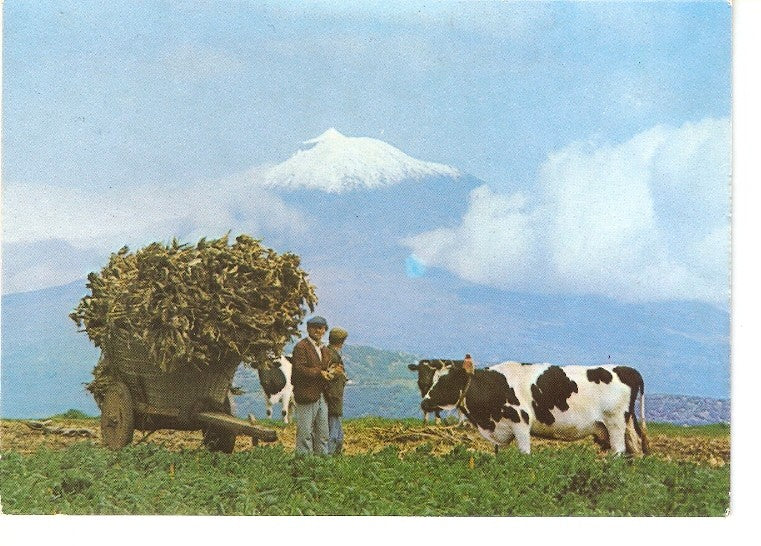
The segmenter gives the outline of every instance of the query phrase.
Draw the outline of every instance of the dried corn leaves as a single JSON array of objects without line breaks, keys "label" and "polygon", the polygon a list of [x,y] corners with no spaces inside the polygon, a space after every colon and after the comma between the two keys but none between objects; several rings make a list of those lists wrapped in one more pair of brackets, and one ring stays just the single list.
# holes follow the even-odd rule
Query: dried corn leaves
[{"label": "dried corn leaves", "polygon": [[297,255],[290,253],[279,254],[249,236],[241,235],[230,245],[227,236],[214,240],[200,240],[197,245],[153,243],[133,253],[125,247],[111,256],[108,265],[101,270],[88,276],[90,295],[85,296],[70,316],[102,352],[102,357],[94,373],[96,380],[89,388],[97,396],[97,383],[106,381],[109,366],[116,366],[120,349],[126,344],[141,347],[147,359],[165,371],[181,370],[185,367],[212,368],[232,359],[253,364],[280,353],[287,342],[298,334],[298,327],[308,308],[313,311],[317,298]]}]

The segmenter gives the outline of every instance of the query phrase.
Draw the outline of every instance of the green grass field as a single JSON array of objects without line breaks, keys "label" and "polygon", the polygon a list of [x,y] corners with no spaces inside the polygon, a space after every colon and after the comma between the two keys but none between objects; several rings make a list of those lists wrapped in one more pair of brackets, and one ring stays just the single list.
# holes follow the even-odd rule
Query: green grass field
[{"label": "green grass field", "polygon": [[[43,448],[28,455],[3,451],[0,463],[0,492],[4,514],[202,514],[247,515],[509,515],[532,516],[593,515],[724,516],[729,505],[730,465],[718,468],[687,462],[676,462],[654,457],[632,460],[620,457],[599,457],[591,446],[571,444],[567,447],[538,449],[530,456],[522,456],[512,447],[495,455],[456,447],[449,454],[433,456],[427,444],[403,455],[393,445],[375,452],[338,457],[296,457],[278,444],[227,455],[211,453],[201,448],[171,451],[152,443],[135,444],[115,453],[90,442],[82,442],[57,450]],[[663,434],[729,435],[729,427],[673,427],[653,424],[649,431]],[[355,420],[356,430],[399,422],[381,419]]]},{"label": "green grass field", "polygon": [[649,434],[663,434],[671,436],[684,437],[725,437],[729,436],[730,428],[729,424],[716,424],[696,426],[685,426],[663,423],[648,423],[647,426]]}]

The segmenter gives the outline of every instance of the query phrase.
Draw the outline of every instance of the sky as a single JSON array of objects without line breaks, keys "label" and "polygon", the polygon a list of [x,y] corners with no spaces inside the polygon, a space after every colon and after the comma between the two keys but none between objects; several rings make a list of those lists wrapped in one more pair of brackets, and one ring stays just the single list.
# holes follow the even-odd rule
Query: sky
[{"label": "sky", "polygon": [[41,2],[7,2],[5,13],[5,103],[6,179],[14,181],[53,181],[97,190],[112,186],[221,178],[256,165],[285,160],[297,145],[333,126],[346,135],[381,138],[416,158],[449,163],[500,188],[523,188],[548,154],[576,141],[620,142],[659,124],[675,125],[729,116],[730,9],[724,2],[666,3],[474,2],[401,3],[367,2],[354,9],[343,3],[295,3],[287,7],[265,2],[134,2]]},{"label": "sky", "polygon": [[[528,291],[584,291],[603,282],[602,295],[616,296],[643,271],[645,289],[623,297],[632,300],[692,299],[726,304],[730,114],[730,9],[725,2],[550,2],[365,2],[355,7],[342,2],[279,3],[259,2],[42,2],[4,3],[3,206],[4,294],[69,282],[98,267],[109,249],[172,236],[220,233],[230,229],[299,231],[298,215],[275,194],[264,192],[250,203],[250,183],[331,127],[350,137],[378,139],[421,161],[442,164],[482,180],[460,225],[433,229],[401,242],[411,250],[410,272],[440,266],[474,283]],[[507,272],[491,267],[507,259],[524,265]],[[538,268],[550,270],[550,275],[528,274]]]}]

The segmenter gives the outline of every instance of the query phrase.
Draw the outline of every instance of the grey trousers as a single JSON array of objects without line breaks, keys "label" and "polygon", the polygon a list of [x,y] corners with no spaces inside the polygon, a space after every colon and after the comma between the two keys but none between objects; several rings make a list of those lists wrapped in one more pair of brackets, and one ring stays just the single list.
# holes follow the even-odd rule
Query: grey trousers
[{"label": "grey trousers", "polygon": [[327,447],[329,431],[328,422],[328,410],[324,395],[321,394],[319,400],[313,403],[302,404],[296,403],[294,411],[294,420],[296,424],[296,441],[295,450],[297,454],[302,453],[327,454]]},{"label": "grey trousers", "polygon": [[342,426],[342,416],[337,416],[329,415],[329,430],[328,449],[328,453],[332,455],[342,453],[344,436]]}]

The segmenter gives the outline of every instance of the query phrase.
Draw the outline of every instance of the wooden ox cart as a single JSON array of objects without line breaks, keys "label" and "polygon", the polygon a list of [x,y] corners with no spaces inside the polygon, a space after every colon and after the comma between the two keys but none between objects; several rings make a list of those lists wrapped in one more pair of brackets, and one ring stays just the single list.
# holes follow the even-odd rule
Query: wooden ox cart
[{"label": "wooden ox cart", "polygon": [[131,443],[135,430],[152,431],[160,429],[199,430],[203,431],[203,444],[210,450],[232,453],[238,435],[250,435],[255,446],[259,441],[272,442],[277,440],[276,431],[256,426],[247,421],[233,417],[233,405],[231,392],[232,378],[239,364],[239,359],[221,359],[218,365],[208,369],[200,369],[190,366],[166,373],[149,358],[146,351],[134,344],[122,342],[117,349],[105,352],[109,362],[108,383],[100,402],[102,440],[107,447],[118,450]]}]

